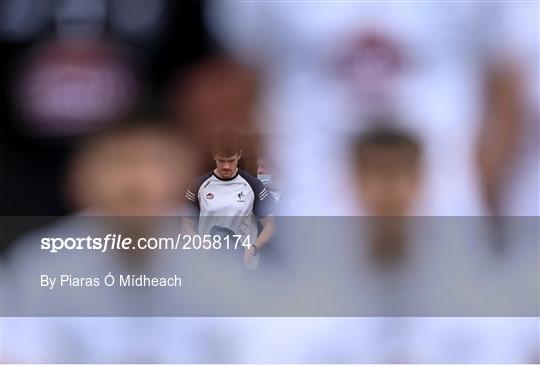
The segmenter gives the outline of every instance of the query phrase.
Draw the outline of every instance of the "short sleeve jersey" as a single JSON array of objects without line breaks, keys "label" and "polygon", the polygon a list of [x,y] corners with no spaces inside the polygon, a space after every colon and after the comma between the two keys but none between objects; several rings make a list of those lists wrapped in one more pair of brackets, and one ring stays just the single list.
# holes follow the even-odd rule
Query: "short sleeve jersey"
[{"label": "short sleeve jersey", "polygon": [[253,243],[258,234],[257,219],[265,217],[271,214],[275,202],[261,181],[244,171],[239,169],[236,175],[232,178],[224,179],[211,172],[195,179],[186,191],[185,198],[192,215],[199,217],[198,226],[198,232],[202,235],[210,234],[215,235],[229,234],[240,235],[249,235]]}]

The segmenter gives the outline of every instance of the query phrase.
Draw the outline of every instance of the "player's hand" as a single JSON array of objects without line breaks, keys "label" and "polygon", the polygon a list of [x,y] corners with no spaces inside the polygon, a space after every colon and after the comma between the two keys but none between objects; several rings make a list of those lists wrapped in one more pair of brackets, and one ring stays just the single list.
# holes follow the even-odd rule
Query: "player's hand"
[{"label": "player's hand", "polygon": [[258,252],[258,251],[255,245],[250,245],[249,247],[245,249],[244,254],[244,264],[247,265],[248,265],[251,260]]}]

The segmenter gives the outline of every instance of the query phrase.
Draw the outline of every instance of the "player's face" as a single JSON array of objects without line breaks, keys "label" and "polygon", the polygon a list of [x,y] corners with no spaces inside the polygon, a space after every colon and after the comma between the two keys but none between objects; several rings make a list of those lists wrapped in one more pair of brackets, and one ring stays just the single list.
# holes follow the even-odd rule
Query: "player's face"
[{"label": "player's face", "polygon": [[417,191],[419,187],[419,173],[417,167],[409,162],[407,158],[399,155],[399,151],[383,152],[378,151],[374,154],[367,157],[363,171],[360,174],[360,194],[364,205],[368,210],[371,215],[380,216],[402,216],[408,213],[416,196]]},{"label": "player's face", "polygon": [[238,163],[241,157],[241,152],[235,154],[231,156],[225,156],[218,154],[214,153],[214,159],[216,163],[216,167],[218,175],[222,178],[232,178],[237,171]]}]

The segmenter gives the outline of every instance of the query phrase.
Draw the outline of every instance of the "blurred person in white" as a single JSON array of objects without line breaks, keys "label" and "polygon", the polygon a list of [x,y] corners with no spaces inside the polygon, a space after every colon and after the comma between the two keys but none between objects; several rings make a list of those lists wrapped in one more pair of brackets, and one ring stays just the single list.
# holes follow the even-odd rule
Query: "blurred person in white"
[{"label": "blurred person in white", "polygon": [[[492,257],[474,234],[483,234],[475,230],[478,223],[470,223],[443,218],[409,218],[423,185],[423,150],[414,136],[400,130],[376,128],[361,135],[354,143],[353,160],[356,166],[350,168],[357,178],[354,184],[356,201],[362,204],[373,218],[363,218],[352,248],[341,242],[342,262],[339,272],[343,277],[334,279],[336,287],[348,282],[350,293],[357,292],[359,297],[357,314],[365,314],[363,318],[286,318],[228,320],[233,340],[240,344],[250,338],[250,346],[241,355],[240,362],[257,363],[280,362],[293,363],[486,363],[512,363],[535,362],[538,352],[538,318],[496,318],[460,317],[460,305],[466,304],[463,309],[484,309],[482,304],[491,289],[482,287],[493,281],[513,281],[494,276]],[[479,307],[474,307],[476,295],[481,298]],[[326,257],[319,265],[334,263]],[[308,277],[313,282],[318,276],[312,272]],[[321,232],[331,228],[312,228]],[[435,318],[433,314],[452,316]],[[500,295],[493,297],[494,301],[500,301]],[[450,298],[456,293],[463,298]],[[335,298],[336,305],[341,299]]]},{"label": "blurred person in white", "polygon": [[[413,213],[425,215],[482,215],[494,211],[490,198],[484,199],[484,180],[490,180],[490,169],[478,172],[477,155],[484,145],[496,148],[487,155],[501,157],[505,165],[516,143],[513,133],[500,133],[512,122],[516,95],[510,71],[498,64],[500,52],[504,47],[499,36],[503,23],[497,20],[517,3],[461,2],[263,2],[229,2],[209,1],[207,13],[208,26],[225,49],[245,62],[258,65],[264,77],[260,122],[263,128],[295,136],[295,143],[269,145],[283,168],[288,187],[299,201],[297,214],[326,215],[357,213],[356,203],[349,200],[353,178],[348,153],[351,133],[374,127],[354,122],[370,120],[362,117],[390,113],[402,116],[397,125],[413,132],[422,146],[424,168],[422,186]],[[419,352],[431,351],[426,360],[530,362],[538,336],[538,319],[445,319],[419,318],[409,333],[418,335]],[[324,350],[335,346],[333,361],[347,357],[347,351],[364,353],[368,362],[381,359],[374,356],[381,348],[369,346],[371,337],[353,333],[372,321],[305,319],[273,324],[272,344],[277,344],[279,334],[288,334],[282,353],[270,348],[252,347],[254,360],[303,360],[316,362],[329,353]],[[495,136],[479,139],[485,121],[494,112],[500,118]],[[469,342],[470,348],[451,348],[462,336],[460,329],[471,339],[482,338],[480,343]],[[527,18],[538,14],[531,10],[526,17],[516,17],[520,29],[534,25]],[[326,333],[330,339],[307,345],[315,332]],[[430,337],[428,328],[437,329],[439,337]],[[350,338],[368,346],[351,346]],[[361,202],[364,214],[368,212],[365,202]],[[538,202],[523,202],[530,208]],[[496,85],[490,91],[485,85]]]},{"label": "blurred person in white", "polygon": [[372,127],[358,122],[383,112],[390,112],[401,116],[402,127],[415,131],[424,148],[426,172],[424,189],[419,199],[419,213],[426,215],[481,215],[487,213],[476,163],[477,138],[485,110],[485,83],[496,76],[499,69],[488,64],[499,44],[493,35],[499,4],[480,2],[299,2],[209,1],[207,9],[207,24],[223,47],[245,62],[259,65],[264,77],[260,121],[263,128],[294,136],[295,144],[269,143],[288,180],[287,185],[299,202],[296,214],[319,215],[353,214],[357,211],[345,194],[332,195],[327,192],[350,192],[349,182],[354,179],[348,169],[347,154],[350,134]]},{"label": "blurred person in white", "polygon": [[[414,288],[421,288],[424,282],[446,287],[454,281],[464,288],[456,293],[461,294],[476,289],[476,295],[487,301],[489,283],[506,281],[511,287],[516,281],[511,271],[498,271],[494,248],[485,247],[486,243],[473,236],[476,231],[471,229],[482,229],[482,221],[478,220],[468,223],[442,218],[428,218],[404,219],[409,215],[423,183],[422,178],[422,150],[413,136],[397,131],[380,129],[364,135],[357,144],[356,153],[358,164],[359,198],[374,218],[369,221],[370,243],[369,260],[360,266],[364,269],[374,265],[386,268],[387,276],[393,272],[402,280],[418,269],[424,267],[428,270],[412,281]],[[387,305],[383,298],[382,307],[400,307],[403,303],[412,304],[413,317],[380,319],[378,332],[386,339],[387,344],[382,347],[379,362],[482,363],[488,362],[522,363],[537,362],[539,354],[538,318],[503,318],[453,317],[449,318],[415,317],[422,314],[422,305],[409,297],[423,293],[415,290],[399,294],[399,286],[393,289],[380,283],[375,287],[381,287],[386,293]],[[428,315],[431,308],[444,316],[443,306],[437,305],[437,297],[441,296],[446,305],[459,304],[459,298],[449,299],[444,297],[444,292],[452,290],[448,287],[439,295],[438,290],[428,287],[425,298],[419,300],[431,302],[426,308]],[[454,225],[461,231],[461,235],[450,235],[444,227]],[[507,266],[512,258],[503,258],[502,267]],[[523,267],[530,269],[538,266],[527,265],[521,260]],[[502,300],[498,294],[491,298],[495,302]],[[528,253],[533,257],[538,256],[534,249]],[[350,360],[361,357],[361,353],[356,353]],[[473,282],[486,277],[488,282]],[[445,251],[444,246],[451,246],[450,251]],[[370,320],[370,324],[377,324],[376,320]],[[463,281],[470,283],[468,289]],[[450,275],[446,281],[445,273]],[[508,290],[507,296],[513,296]],[[464,299],[468,304],[471,299]]]},{"label": "blurred person in white", "polygon": [[[470,2],[279,2],[230,2],[209,1],[207,16],[208,25],[225,49],[244,61],[260,66],[264,77],[261,126],[294,136],[295,143],[269,145],[283,168],[288,188],[299,201],[297,214],[326,215],[358,212],[355,203],[350,200],[351,183],[358,180],[353,177],[348,154],[350,133],[372,127],[354,122],[368,119],[358,117],[390,112],[401,116],[400,126],[415,133],[423,148],[424,178],[415,213],[426,215],[475,215],[487,213],[489,208],[484,202],[476,158],[477,139],[485,111],[485,82],[490,79],[497,79],[488,63],[500,45],[494,31],[498,25],[494,13],[501,4]],[[282,354],[274,348],[250,347],[253,360],[322,362],[324,356],[332,362],[340,360],[376,362],[381,359],[379,346],[388,333],[395,333],[395,327],[389,327],[387,332],[359,331],[381,323],[372,319],[355,320],[337,319],[302,319],[273,322],[271,327],[252,325],[254,329],[274,329],[271,345],[283,340]],[[421,332],[420,350],[431,348],[435,352],[441,351],[441,342],[430,342],[429,334]],[[315,333],[329,334],[325,341],[309,344]],[[461,322],[447,321],[459,331],[459,323],[475,323],[466,319]],[[517,349],[520,342],[500,342],[511,348]],[[504,331],[488,334],[495,337],[509,333]],[[326,350],[330,347],[337,349],[332,357]],[[439,322],[439,329],[450,329]],[[377,341],[370,334],[381,334]],[[477,351],[485,355],[486,346]],[[436,328],[438,322],[427,322]],[[349,356],[357,350],[358,357]],[[484,336],[489,332],[479,329]]]},{"label": "blurred person in white", "polygon": [[[151,121],[147,124],[123,125],[92,138],[75,155],[68,173],[68,195],[78,212],[73,216],[63,218],[51,226],[31,232],[13,245],[4,262],[5,283],[12,284],[16,288],[6,289],[5,295],[33,314],[50,305],[53,310],[68,306],[72,299],[62,299],[69,304],[39,302],[39,294],[21,293],[31,279],[58,269],[66,273],[100,274],[109,272],[158,274],[177,265],[166,258],[164,252],[128,251],[109,252],[95,257],[88,252],[70,253],[69,261],[57,254],[43,257],[43,253],[36,253],[36,245],[40,238],[52,233],[76,236],[95,229],[91,216],[133,217],[120,223],[129,224],[116,229],[126,235],[151,235],[156,230],[163,235],[170,227],[161,227],[163,220],[149,221],[142,216],[176,216],[182,203],[182,197],[193,171],[193,161],[189,146],[182,137],[166,128],[156,127]],[[214,331],[215,322],[202,318],[186,319],[182,318],[98,317],[23,317],[19,318],[3,318],[2,331],[3,362],[28,363],[70,363],[209,362],[226,357],[222,352],[219,331]],[[128,313],[145,314],[144,309],[150,312],[156,301],[164,301],[162,296],[143,298],[134,290],[129,296],[120,295],[115,299],[109,299]],[[99,308],[105,301],[85,292],[83,297],[88,296],[87,302]],[[98,227],[96,232],[103,232],[103,228]]]}]

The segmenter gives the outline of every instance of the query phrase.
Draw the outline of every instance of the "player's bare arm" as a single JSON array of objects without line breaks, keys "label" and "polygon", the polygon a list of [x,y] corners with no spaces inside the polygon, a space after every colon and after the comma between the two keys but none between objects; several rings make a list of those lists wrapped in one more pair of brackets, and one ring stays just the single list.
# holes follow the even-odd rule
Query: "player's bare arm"
[{"label": "player's bare arm", "polygon": [[260,219],[262,230],[255,242],[255,243],[245,250],[244,261],[247,264],[253,256],[257,254],[269,241],[273,235],[276,229],[276,225],[275,220],[273,215],[269,215]]}]

